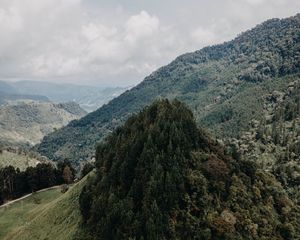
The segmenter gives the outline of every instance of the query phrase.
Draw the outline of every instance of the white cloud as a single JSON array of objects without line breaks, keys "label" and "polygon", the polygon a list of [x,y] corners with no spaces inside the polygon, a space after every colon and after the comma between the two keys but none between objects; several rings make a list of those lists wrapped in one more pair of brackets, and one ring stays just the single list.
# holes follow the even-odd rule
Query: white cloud
[{"label": "white cloud", "polygon": [[243,0],[246,2],[252,5],[257,5],[261,4],[267,0]]},{"label": "white cloud", "polygon": [[155,16],[151,16],[145,11],[141,11],[138,15],[134,15],[129,18],[126,24],[126,35],[125,40],[127,40],[130,42],[134,43],[140,39],[143,38],[151,36],[156,33],[158,32],[160,23],[159,24],[159,19]]},{"label": "white cloud", "polygon": [[72,0],[0,0],[0,79],[38,79],[42,81],[66,81],[80,83],[90,83],[105,85],[130,85],[138,82],[157,68],[167,63],[182,53],[199,49],[205,46],[228,40],[240,32],[270,17],[280,17],[292,15],[300,11],[300,4],[298,0],[218,0],[214,3],[196,0],[187,1],[175,0],[166,0],[166,2],[150,2],[133,0],[129,4],[128,0],[120,1]]},{"label": "white cloud", "polygon": [[82,28],[82,34],[90,41],[94,40],[99,37],[110,37],[114,36],[117,32],[117,29],[115,28],[109,28],[105,26],[100,24],[96,24],[92,22],[91,22],[84,26]]},{"label": "white cloud", "polygon": [[198,27],[198,28],[194,30],[191,32],[191,36],[193,40],[201,45],[201,46],[214,44],[214,43],[218,42],[217,34],[212,31],[213,30],[206,29],[202,27]]}]

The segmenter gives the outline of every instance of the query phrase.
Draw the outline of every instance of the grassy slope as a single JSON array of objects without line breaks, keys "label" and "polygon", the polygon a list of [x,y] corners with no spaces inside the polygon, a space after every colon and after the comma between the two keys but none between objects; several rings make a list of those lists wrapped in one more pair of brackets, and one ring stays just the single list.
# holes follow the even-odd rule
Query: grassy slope
[{"label": "grassy slope", "polygon": [[[7,207],[0,208],[0,239],[4,239],[7,234],[12,231],[20,228],[30,220],[33,212],[37,212],[47,207],[54,199],[58,198],[61,194],[59,189],[52,189],[47,191],[35,194],[25,199],[15,203]],[[36,203],[36,199],[40,199],[41,202],[38,204]]]},{"label": "grassy slope", "polygon": [[[75,185],[66,193],[60,196],[56,193],[51,197],[51,201],[38,207],[30,209],[25,214],[25,216],[19,225],[14,225],[4,239],[15,240],[49,239],[62,240],[72,239],[77,229],[80,222],[81,216],[80,217],[78,198],[81,190],[85,183],[85,179],[84,179]],[[18,214],[11,212],[12,215],[16,216]]]},{"label": "grassy slope", "polygon": [[0,154],[0,168],[3,167],[8,166],[10,165],[20,169],[21,171],[26,169],[27,167],[32,166],[36,166],[36,164],[40,162],[39,160],[33,157],[31,157],[27,155],[14,153],[15,152],[10,152],[5,150],[1,153]]}]

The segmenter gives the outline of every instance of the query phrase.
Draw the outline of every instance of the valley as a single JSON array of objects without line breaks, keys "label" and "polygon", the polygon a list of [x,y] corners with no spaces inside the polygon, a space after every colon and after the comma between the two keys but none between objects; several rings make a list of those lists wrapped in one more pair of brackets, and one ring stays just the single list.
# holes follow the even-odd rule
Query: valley
[{"label": "valley", "polygon": [[21,81],[10,82],[4,81],[0,81],[0,104],[5,102],[8,103],[16,101],[37,100],[46,101],[50,101],[56,103],[61,103],[72,102],[76,103],[87,112],[93,111],[107,103],[112,99],[118,96],[125,91],[132,87],[103,87],[69,84],[63,84],[47,82],[43,82],[26,80]]},{"label": "valley", "polygon": [[45,240],[154,239],[269,240],[300,240],[300,13],[287,18],[268,20],[240,34],[232,40],[178,56],[175,60],[153,72],[134,87],[121,87],[104,88],[72,84],[61,84],[44,81],[0,81],[0,204],[11,203],[0,208],[0,239],[11,240]]},{"label": "valley", "polygon": [[0,134],[1,142],[9,143],[13,145],[23,145],[32,146],[40,142],[44,136],[66,125],[71,121],[82,117],[87,113],[76,104],[72,102],[61,104],[56,104],[49,102],[32,102],[26,103],[23,102],[18,104],[11,104],[3,106],[0,106]]}]

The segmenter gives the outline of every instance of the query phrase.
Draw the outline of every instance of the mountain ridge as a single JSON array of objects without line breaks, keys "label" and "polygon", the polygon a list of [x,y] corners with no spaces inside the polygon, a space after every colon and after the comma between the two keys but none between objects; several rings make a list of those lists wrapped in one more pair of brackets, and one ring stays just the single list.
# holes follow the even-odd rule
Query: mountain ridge
[{"label": "mountain ridge", "polygon": [[[56,132],[45,137],[42,142],[37,148],[40,153],[54,159],[59,159],[67,156],[78,162],[92,157],[95,146],[94,142],[98,142],[116,127],[126,120],[131,114],[137,112],[155,99],[160,98],[178,99],[188,104],[194,112],[198,123],[206,127],[217,137],[237,136],[239,132],[248,128],[251,118],[259,118],[263,109],[263,101],[259,98],[253,98],[257,92],[266,93],[272,86],[273,82],[289,82],[299,77],[299,57],[296,53],[299,49],[300,13],[293,17],[280,20],[276,19],[267,21],[248,31],[241,34],[234,40],[200,50],[192,53],[184,54],[178,57],[168,65],[160,68],[148,76],[140,84],[111,101],[107,104],[78,121],[74,121],[67,126]],[[74,144],[69,140],[76,136]],[[74,154],[76,148],[80,154]]]},{"label": "mountain ridge", "polygon": [[23,81],[10,82],[9,84],[20,94],[27,94],[32,95],[39,91],[39,94],[47,96],[50,100],[56,103],[68,102],[72,101],[77,103],[83,108],[87,111],[92,111],[103,105],[103,104],[122,93],[126,88],[118,87],[112,88],[114,87],[106,88],[102,87],[64,83],[41,82],[28,80],[21,80]]},{"label": "mountain ridge", "polygon": [[74,102],[60,104],[56,104],[49,102],[34,102],[24,103],[25,102],[17,104],[0,106],[0,130],[1,142],[6,145],[10,144],[15,145],[33,145],[39,142],[45,134],[47,134],[65,125],[71,121],[79,118],[85,115],[87,113]]}]

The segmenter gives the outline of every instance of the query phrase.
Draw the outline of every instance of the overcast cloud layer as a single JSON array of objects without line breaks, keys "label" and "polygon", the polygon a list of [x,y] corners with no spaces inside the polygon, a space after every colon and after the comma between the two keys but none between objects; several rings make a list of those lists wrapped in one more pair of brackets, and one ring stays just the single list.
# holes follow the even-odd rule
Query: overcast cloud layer
[{"label": "overcast cloud layer", "polygon": [[147,75],[159,67],[168,63],[180,54],[196,50],[208,45],[219,43],[231,39],[241,32],[253,27],[257,24],[270,18],[291,16],[300,11],[300,0],[294,0],[178,0],[76,0],[0,0],[0,79],[10,80],[27,79],[58,82],[69,82],[81,84],[91,84],[103,86],[126,86],[138,83]]}]

